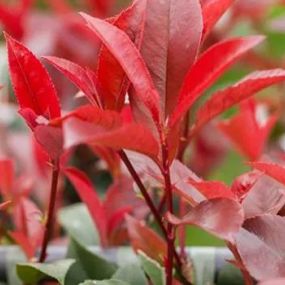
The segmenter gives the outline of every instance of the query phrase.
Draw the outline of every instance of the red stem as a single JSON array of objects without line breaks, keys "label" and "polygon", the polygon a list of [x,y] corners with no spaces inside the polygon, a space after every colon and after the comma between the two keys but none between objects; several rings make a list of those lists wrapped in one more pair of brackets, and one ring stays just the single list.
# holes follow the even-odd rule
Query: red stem
[{"label": "red stem", "polygon": [[[168,212],[172,214],[173,212],[173,197],[171,181],[170,174],[170,168],[168,156],[169,156],[168,145],[165,139],[162,138],[162,173],[164,178],[165,184],[166,203]],[[170,285],[172,284],[173,276],[173,264],[174,250],[173,252],[174,246],[174,228],[172,224],[168,222],[167,227],[167,249],[166,272],[166,285]]]},{"label": "red stem", "polygon": [[245,285],[254,285],[253,279],[252,278],[247,270],[246,270],[242,260],[238,251],[235,245],[232,244],[228,242],[227,245],[228,247],[231,251],[239,265],[241,265],[241,267],[240,269],[244,279]]},{"label": "red stem", "polygon": [[47,254],[47,250],[48,244],[52,236],[53,231],[55,208],[57,192],[57,188],[59,175],[59,164],[58,160],[54,160],[56,161],[52,161],[52,168],[53,166],[52,174],[51,187],[50,194],[50,198],[49,202],[48,211],[47,221],[46,221],[44,234],[41,251],[40,256],[38,261],[41,263],[45,261]]},{"label": "red stem", "polygon": [[[184,154],[188,144],[187,140],[190,126],[190,112],[188,111],[185,117],[183,136],[181,139],[181,141],[178,155],[177,159],[183,163],[184,158]],[[186,225],[181,225],[178,229],[178,235],[180,250],[180,256],[184,259],[188,258],[185,250],[186,244]],[[181,196],[179,206],[179,216],[182,217],[186,214],[186,203],[185,201]]]},{"label": "red stem", "polygon": [[[185,251],[186,245],[186,227],[185,225],[181,225],[178,229],[178,235],[180,250],[180,256],[184,259],[188,258],[187,257],[186,250]],[[179,216],[182,217],[186,214],[186,209],[187,209],[185,200],[181,197],[180,199],[179,208]]]},{"label": "red stem", "polygon": [[163,213],[166,202],[166,197],[165,193],[164,193],[159,203],[158,207],[158,211],[161,216]]},{"label": "red stem", "polygon": [[[141,180],[139,176],[128,158],[126,154],[122,149],[120,152],[119,150],[119,155],[121,159],[124,163],[131,175],[141,192],[156,221],[158,224],[163,234],[167,241],[168,243],[168,232],[164,225],[161,217],[152,200]],[[174,243],[172,243],[172,250],[177,263],[177,266],[180,268],[182,265],[182,263],[177,252],[176,251],[174,247]]]}]

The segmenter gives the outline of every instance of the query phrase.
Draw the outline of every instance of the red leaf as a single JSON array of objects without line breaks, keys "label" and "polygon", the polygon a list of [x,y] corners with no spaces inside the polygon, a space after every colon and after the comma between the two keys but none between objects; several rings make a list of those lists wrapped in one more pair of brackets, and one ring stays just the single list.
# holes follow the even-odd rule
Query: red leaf
[{"label": "red leaf", "polygon": [[127,213],[133,216],[138,219],[144,219],[149,212],[148,208],[143,200],[140,197],[139,198],[134,190],[133,180],[127,177],[119,176],[115,181],[108,189],[104,201],[104,207],[108,224],[108,236],[110,245],[116,245],[121,244],[126,242],[127,238],[127,231],[125,223],[125,217]]},{"label": "red leaf", "polygon": [[[32,130],[38,125],[37,120],[38,117],[36,113],[32,109],[28,108],[23,108],[25,109],[21,109],[18,111],[21,116],[23,117],[27,124]],[[45,118],[43,117],[39,117],[43,119]],[[46,122],[47,124],[47,121]]]},{"label": "red leaf", "polygon": [[35,253],[35,249],[33,245],[31,243],[28,237],[23,234],[22,232],[14,231],[9,233],[11,234],[10,235],[14,240],[21,248],[25,254],[28,259],[32,259],[33,258]]},{"label": "red leaf", "polygon": [[[202,181],[196,174],[191,171],[188,167],[177,160],[174,160],[170,168],[172,186],[174,191],[179,195],[188,201],[192,206],[206,199],[206,197],[199,191],[189,184],[188,180],[191,179],[198,182]],[[138,153],[128,152],[127,154],[132,164],[136,170],[144,180],[147,180],[147,183],[153,187],[158,187],[163,188],[164,184],[164,180],[161,173],[160,169],[154,161],[147,157]]]},{"label": "red leaf", "polygon": [[276,122],[277,118],[275,115],[267,116],[267,118],[257,118],[258,105],[254,101],[250,99],[246,101],[241,103],[240,107],[240,111],[237,115],[232,118],[219,123],[219,127],[220,129],[246,157],[251,160],[255,160],[259,158],[263,151],[269,136]]},{"label": "red leaf", "polygon": [[[103,110],[95,106],[85,105],[79,107],[75,110],[69,113],[61,120],[59,122],[63,121],[63,123],[69,119],[71,118],[75,118],[83,121],[92,124],[100,126],[105,129],[112,130],[110,129],[115,129],[123,125],[123,119],[118,112],[107,110]],[[59,123],[56,120],[55,124]]]},{"label": "red leaf", "polygon": [[157,125],[160,121],[159,100],[159,96],[155,88],[149,73],[141,56],[138,50],[127,35],[122,31],[116,27],[102,20],[94,18],[86,14],[80,13],[85,20],[89,28],[101,39],[103,43],[117,60],[125,71],[129,79],[133,85],[139,100],[143,103],[149,112],[153,120]]},{"label": "red leaf", "polygon": [[59,159],[63,151],[63,136],[62,129],[60,128],[47,125],[38,125],[34,130],[34,134],[37,141],[47,153],[48,154],[50,158],[55,160]]},{"label": "red leaf", "polygon": [[193,140],[193,147],[192,154],[190,160],[188,164],[194,172],[203,177],[208,176],[225,158],[228,152],[228,144],[223,136],[221,136],[220,132],[214,124],[208,124],[195,136],[195,140]]},{"label": "red leaf", "polygon": [[260,285],[281,285],[285,284],[285,278],[280,278],[276,279],[267,281],[265,281],[257,284]]},{"label": "red leaf", "polygon": [[47,153],[38,142],[34,137],[31,138],[32,147],[32,151],[34,158],[35,162],[35,166],[39,172],[41,178],[49,179],[49,174],[50,170],[49,163],[49,157]]},{"label": "red leaf", "polygon": [[[26,198],[21,198],[15,205],[14,209],[13,214],[14,223],[16,227],[16,230],[12,234],[17,241],[19,241],[23,249],[27,251],[26,253],[29,257],[34,256],[38,247],[41,243],[43,238],[44,226],[42,222],[42,213],[34,203],[30,200]],[[28,245],[25,243],[28,242]]]},{"label": "red leaf", "polygon": [[161,107],[166,116],[171,113],[177,102],[178,93],[185,76],[187,72],[195,60],[200,44],[203,26],[202,12],[200,4],[198,0],[166,0],[164,1],[150,0],[147,5],[146,25],[142,47],[142,54],[154,81],[155,85],[161,96]]},{"label": "red leaf", "polygon": [[7,44],[9,65],[12,83],[14,91],[21,109],[31,109],[36,115],[44,117],[49,120],[60,116],[60,107],[55,88],[46,70],[37,58],[24,46],[6,34],[5,35]]},{"label": "red leaf", "polygon": [[97,87],[97,81],[94,72],[87,67],[84,68],[79,65],[68,60],[51,56],[47,56],[49,57],[44,57],[45,59],[61,72],[72,82],[84,93],[92,105],[93,104],[98,106],[102,105],[100,103]]},{"label": "red leaf", "polygon": [[244,264],[251,275],[259,281],[282,277],[285,277],[285,245],[284,241],[285,237],[285,218],[274,215],[264,215],[246,221],[244,227],[236,237],[236,244],[240,255]]},{"label": "red leaf", "polygon": [[231,199],[220,198],[216,199],[208,200],[202,202],[195,207],[185,216],[180,219],[174,216],[167,212],[167,220],[171,223],[175,225],[193,225],[202,228],[202,229],[211,233],[222,239],[229,241],[233,241],[234,236],[240,229],[244,220],[243,212],[240,204]]},{"label": "red leaf", "polygon": [[97,193],[88,177],[84,173],[77,169],[73,168],[64,168],[64,173],[67,177],[72,183],[77,193],[82,201],[87,207],[99,233],[102,246],[107,246],[108,242],[107,238],[107,224],[105,212],[101,201],[97,194]]},{"label": "red leaf", "polygon": [[[24,32],[25,26],[25,15],[26,17],[28,11],[31,7],[34,1],[32,0],[23,0],[21,1],[17,1],[17,2],[13,4],[17,4],[18,5],[14,5],[10,3],[5,3],[4,5],[3,0],[0,6],[0,20],[4,30],[11,34],[14,37],[18,39],[22,38],[25,31]],[[21,3],[16,3],[19,2]]]},{"label": "red leaf", "polygon": [[12,160],[7,159],[5,160],[0,160],[0,189],[1,193],[5,198],[6,199],[10,199],[12,194],[14,181],[14,169]]},{"label": "red leaf", "polygon": [[109,170],[114,178],[115,177],[119,176],[121,171],[120,166],[120,158],[116,151],[115,151],[112,149],[99,146],[96,146],[92,145],[90,146],[89,146],[94,153],[99,157],[106,162],[108,168],[108,172]]},{"label": "red leaf", "polygon": [[236,177],[231,186],[231,190],[239,200],[239,201],[243,201],[247,194],[252,188],[257,181],[261,176],[262,174],[256,171],[249,171],[251,172],[247,172],[237,177]]},{"label": "red leaf", "polygon": [[118,113],[110,111],[103,111],[96,108],[88,107],[82,107],[64,119],[63,128],[65,136],[65,149],[82,143],[86,143],[90,145],[96,145],[113,148],[113,149],[118,150],[125,148],[126,149],[134,150],[155,158],[157,155],[159,150],[157,142],[150,131],[141,124],[131,123],[124,123]]},{"label": "red leaf", "polygon": [[[103,46],[100,53],[97,72],[98,81],[100,82],[100,93],[101,91],[104,102],[104,107],[107,109],[121,110],[124,104],[127,91],[130,86],[130,83],[124,71],[119,63],[109,50]],[[139,48],[141,43],[145,18],[146,0],[136,0],[129,8],[125,10],[113,21],[113,25],[124,31],[135,45]]]},{"label": "red leaf", "polygon": [[153,259],[161,263],[162,263],[166,255],[167,247],[166,242],[151,229],[149,228],[143,223],[137,220],[130,216],[127,216],[126,218],[129,236],[131,241],[131,244],[135,251],[141,250],[148,256]]},{"label": "red leaf", "polygon": [[125,223],[125,217],[126,215],[131,213],[133,207],[129,206],[124,207],[126,208],[121,208],[110,217],[107,231],[109,239],[109,243],[111,246],[115,246],[124,244],[128,239],[127,229],[123,226]]},{"label": "red leaf", "polygon": [[5,209],[9,206],[10,206],[12,202],[11,201],[7,201],[0,204],[0,211],[6,210]]},{"label": "red leaf", "polygon": [[115,1],[113,0],[88,0],[88,1],[92,7],[93,7],[94,11],[99,11],[100,15],[103,16],[107,16],[110,11],[110,10],[114,4]]},{"label": "red leaf", "polygon": [[251,166],[256,169],[260,171],[273,178],[282,184],[285,185],[285,168],[282,166],[274,163],[260,162],[251,162],[250,165]]},{"label": "red leaf", "polygon": [[189,183],[199,190],[207,199],[222,198],[235,199],[235,195],[231,191],[230,187],[219,181],[196,181],[190,178]]},{"label": "red leaf", "polygon": [[138,219],[143,219],[148,211],[148,209],[143,200],[139,198],[134,190],[133,180],[127,177],[122,176],[117,179],[110,187],[107,192],[104,201],[104,207],[106,214],[107,218],[111,223],[111,217],[116,213],[127,207],[131,208],[130,209],[129,213]]},{"label": "red leaf", "polygon": [[202,182],[201,178],[200,178],[185,165],[180,162],[181,161],[175,160],[174,160],[170,168],[171,178],[172,184],[174,189],[179,195],[185,199],[193,206],[195,206],[206,199],[206,197],[203,192],[198,190],[189,183],[189,180],[197,182],[197,183]]},{"label": "red leaf", "polygon": [[205,3],[202,8],[203,14],[204,24],[203,35],[204,39],[207,35],[212,29],[216,23],[230,6],[233,4],[234,0],[210,0]]},{"label": "red leaf", "polygon": [[274,180],[264,175],[260,177],[248,191],[242,203],[244,210],[246,218],[250,218],[261,215],[266,214],[277,214],[284,205],[285,203],[285,188],[280,184]]},{"label": "red leaf", "polygon": [[174,126],[176,122],[180,120],[193,104],[202,94],[209,87],[232,65],[245,53],[261,42],[264,38],[261,36],[253,36],[249,37],[245,37],[232,39],[222,42],[216,44],[203,53],[187,74],[179,95],[178,103],[172,115],[170,125]]},{"label": "red leaf", "polygon": [[285,80],[285,70],[279,69],[275,69],[273,70],[269,70],[254,72],[247,76],[243,79],[235,84],[223,90],[217,92],[213,94],[211,98],[199,109],[197,115],[196,122],[192,131],[194,133],[198,130],[209,121],[234,105],[248,98],[259,91],[272,85],[280,82]]}]

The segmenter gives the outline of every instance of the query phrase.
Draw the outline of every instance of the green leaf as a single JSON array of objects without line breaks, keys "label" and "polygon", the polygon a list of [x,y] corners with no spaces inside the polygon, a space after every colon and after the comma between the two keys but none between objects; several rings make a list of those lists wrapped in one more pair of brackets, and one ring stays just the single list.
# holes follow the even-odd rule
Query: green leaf
[{"label": "green leaf", "polygon": [[164,285],[165,283],[165,276],[163,267],[161,267],[159,263],[152,259],[147,256],[144,252],[140,251],[138,257],[142,267],[145,272],[149,277],[153,284],[158,285]]},{"label": "green leaf", "polygon": [[218,278],[218,285],[229,285],[227,284],[236,285],[242,285],[244,284],[242,275],[240,271],[236,267],[231,264],[228,263],[223,267],[219,273]]},{"label": "green leaf", "polygon": [[115,255],[116,255],[115,261],[116,259],[116,265],[117,263],[119,267],[122,267],[131,263],[133,263],[137,261],[137,256],[134,251],[131,247],[122,246],[117,248],[116,247],[116,251]]},{"label": "green leaf", "polygon": [[215,248],[205,247],[207,248],[193,248],[191,251],[191,259],[193,263],[194,267],[194,284],[197,285],[203,285],[207,284],[212,285],[214,284],[215,272],[215,267],[216,253]]},{"label": "green leaf", "polygon": [[131,285],[147,285],[148,283],[144,273],[141,268],[138,264],[130,264],[123,267],[119,268],[116,272],[111,278],[123,281],[124,281]]},{"label": "green leaf", "polygon": [[80,285],[129,285],[129,283],[124,282],[120,280],[112,279],[109,280],[97,281],[88,280],[84,282],[79,284]]},{"label": "green leaf", "polygon": [[60,225],[64,228],[69,235],[76,238],[82,244],[85,246],[98,245],[99,241],[98,233],[96,229],[88,211],[85,205],[81,203],[63,208],[59,213],[59,217],[58,215]]},{"label": "green leaf", "polygon": [[6,258],[5,263],[7,278],[7,284],[12,285],[21,285],[23,284],[19,278],[17,274],[16,265],[20,263],[24,263],[28,261],[27,260],[24,254],[21,249],[17,246],[10,246],[6,248],[7,252],[6,253]]},{"label": "green leaf", "polygon": [[35,284],[45,277],[50,277],[55,279],[62,285],[69,285],[65,280],[68,271],[72,265],[75,261],[72,259],[67,259],[59,261],[52,263],[45,263],[47,264],[40,263],[23,263],[17,265],[17,272],[20,279],[26,284]]},{"label": "green leaf", "polygon": [[68,273],[67,277],[68,285],[76,285],[85,280],[100,280],[107,279],[111,278],[116,271],[118,267],[113,263],[107,261],[101,257],[95,254],[89,250],[77,241],[72,237],[70,245],[68,252],[68,258],[73,258],[77,261],[72,267],[72,268]]}]

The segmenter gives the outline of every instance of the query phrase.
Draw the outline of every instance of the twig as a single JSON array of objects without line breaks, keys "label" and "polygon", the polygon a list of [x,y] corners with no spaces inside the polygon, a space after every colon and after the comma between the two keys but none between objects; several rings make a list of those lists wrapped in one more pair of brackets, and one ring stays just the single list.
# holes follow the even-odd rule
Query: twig
[{"label": "twig", "polygon": [[47,250],[48,244],[52,236],[53,231],[55,206],[56,202],[57,190],[59,174],[59,163],[57,159],[56,161],[52,161],[52,166],[53,168],[52,173],[52,177],[50,195],[47,217],[42,245],[41,250],[40,256],[38,261],[41,263],[45,261],[47,254]]},{"label": "twig", "polygon": [[[170,169],[168,156],[169,155],[168,146],[168,145],[165,139],[162,139],[162,173],[164,178],[165,184],[165,189],[166,199],[167,209],[169,213],[173,214],[173,197],[171,181],[170,174]],[[173,276],[173,271],[174,243],[175,236],[174,235],[174,228],[172,224],[168,222],[167,227],[167,249],[166,272],[166,285],[170,285],[172,284]]]}]

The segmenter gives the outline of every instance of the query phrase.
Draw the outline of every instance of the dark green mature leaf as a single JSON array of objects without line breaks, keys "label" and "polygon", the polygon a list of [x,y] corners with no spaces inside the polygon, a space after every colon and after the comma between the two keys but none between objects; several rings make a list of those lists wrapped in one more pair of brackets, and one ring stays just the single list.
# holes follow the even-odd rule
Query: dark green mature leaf
[{"label": "dark green mature leaf", "polygon": [[218,276],[218,280],[217,285],[229,285],[227,284],[236,285],[243,285],[243,278],[241,273],[240,270],[231,264],[226,264],[221,270]]},{"label": "dark green mature leaf", "polygon": [[116,271],[118,267],[113,263],[106,261],[106,260],[90,251],[76,240],[72,237],[69,249],[67,254],[69,258],[75,258],[76,262],[68,274],[67,279],[70,283],[67,285],[76,285],[85,280],[91,279],[92,280],[101,280],[111,278]]},{"label": "dark green mature leaf", "polygon": [[70,285],[66,280],[67,273],[76,260],[73,259],[67,259],[58,261],[49,264],[31,263],[25,263],[17,265],[17,272],[20,279],[26,284],[35,284],[39,281],[45,277],[50,277],[55,279],[62,285]]},{"label": "dark green mature leaf", "polygon": [[165,283],[165,276],[163,267],[156,261],[147,256],[144,252],[140,251],[138,257],[140,261],[141,265],[153,284],[158,285],[164,285]]},{"label": "dark green mature leaf", "polygon": [[124,281],[131,285],[147,285],[148,283],[144,273],[141,268],[138,264],[129,264],[125,266],[118,269],[114,275],[112,277],[113,279],[117,279],[123,281]]}]

